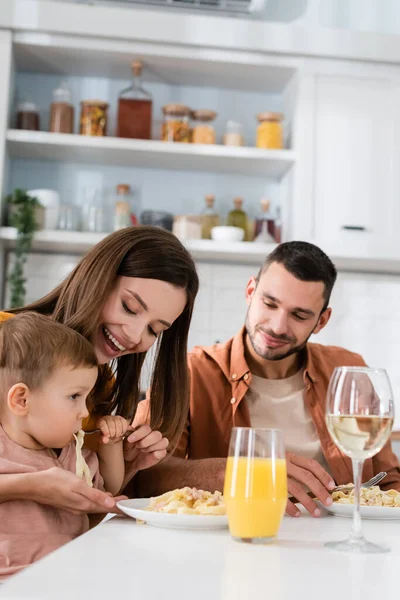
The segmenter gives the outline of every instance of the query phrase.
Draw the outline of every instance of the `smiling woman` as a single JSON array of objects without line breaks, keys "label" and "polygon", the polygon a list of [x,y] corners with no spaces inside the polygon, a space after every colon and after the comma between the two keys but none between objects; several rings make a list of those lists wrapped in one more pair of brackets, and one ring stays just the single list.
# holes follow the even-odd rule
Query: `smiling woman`
[{"label": "smiling woman", "polygon": [[[146,452],[142,462],[136,461],[136,468],[129,473],[150,466],[165,456],[166,438],[174,445],[184,426],[188,410],[188,374],[186,364],[187,339],[195,299],[198,289],[198,278],[193,260],[188,252],[173,234],[159,228],[142,226],[123,229],[110,235],[92,249],[61,284],[44,298],[26,307],[15,309],[9,312],[37,311],[67,325],[91,341],[101,368],[97,382],[90,399],[89,407],[92,417],[114,413],[130,420],[134,417],[139,400],[140,374],[146,353],[153,344],[157,343],[151,387],[151,431],[134,432],[138,448]],[[4,481],[7,476],[0,477],[0,501],[21,493],[21,486],[14,483],[8,487]],[[70,491],[65,487],[61,502],[62,507],[71,508],[64,498]],[[29,492],[24,481],[23,488],[29,498]]]}]

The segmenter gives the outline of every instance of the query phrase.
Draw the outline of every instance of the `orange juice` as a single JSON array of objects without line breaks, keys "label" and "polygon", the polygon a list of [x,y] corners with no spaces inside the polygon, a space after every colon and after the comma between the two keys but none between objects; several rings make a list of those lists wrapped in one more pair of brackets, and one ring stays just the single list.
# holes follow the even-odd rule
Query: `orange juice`
[{"label": "orange juice", "polygon": [[238,538],[270,538],[276,536],[284,513],[287,501],[287,486],[286,463],[285,459],[256,458],[238,457],[228,457],[226,471],[224,493],[231,535]]}]

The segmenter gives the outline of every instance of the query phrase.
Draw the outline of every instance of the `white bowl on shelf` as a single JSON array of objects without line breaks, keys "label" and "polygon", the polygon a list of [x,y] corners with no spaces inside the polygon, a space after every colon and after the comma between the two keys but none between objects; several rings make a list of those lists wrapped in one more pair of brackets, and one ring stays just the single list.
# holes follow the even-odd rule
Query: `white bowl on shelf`
[{"label": "white bowl on shelf", "polygon": [[242,228],[230,226],[216,226],[211,229],[211,239],[215,241],[238,242],[243,241],[244,235],[244,231]]}]

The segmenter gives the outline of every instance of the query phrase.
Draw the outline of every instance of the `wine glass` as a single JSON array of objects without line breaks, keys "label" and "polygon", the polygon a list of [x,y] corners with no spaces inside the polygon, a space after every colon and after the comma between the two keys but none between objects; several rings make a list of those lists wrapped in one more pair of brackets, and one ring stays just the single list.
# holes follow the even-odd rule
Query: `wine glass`
[{"label": "wine glass", "polygon": [[356,553],[388,552],[388,548],[368,542],[363,536],[360,511],[360,502],[361,480],[364,460],[377,454],[387,442],[392,428],[394,416],[393,396],[390,382],[386,370],[364,367],[336,367],[330,381],[327,394],[326,421],[330,434],[338,448],[352,460],[354,480],[354,502],[353,523],[350,537],[346,540],[338,542],[330,542],[325,545],[334,549]]}]

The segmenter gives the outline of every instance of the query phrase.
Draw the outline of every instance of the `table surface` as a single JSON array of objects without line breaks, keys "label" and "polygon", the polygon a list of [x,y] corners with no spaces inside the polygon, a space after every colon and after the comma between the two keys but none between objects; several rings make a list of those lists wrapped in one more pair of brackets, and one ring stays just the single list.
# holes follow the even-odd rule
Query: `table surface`
[{"label": "table surface", "polygon": [[398,594],[400,566],[400,520],[364,521],[364,530],[368,540],[388,544],[392,551],[387,554],[355,555],[330,550],[324,547],[324,541],[345,539],[352,525],[349,519],[330,516],[314,519],[304,514],[299,519],[285,517],[276,543],[266,546],[262,546],[240,543],[231,539],[228,530],[195,532],[155,528],[124,517],[114,517],[10,579],[0,587],[0,599],[77,600],[98,600],[115,598],[149,600],[240,600],[254,598],[280,600],[308,599],[329,600],[363,600],[378,594],[380,598],[393,598]]}]

